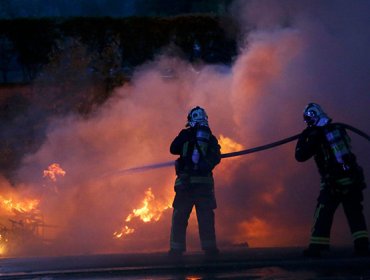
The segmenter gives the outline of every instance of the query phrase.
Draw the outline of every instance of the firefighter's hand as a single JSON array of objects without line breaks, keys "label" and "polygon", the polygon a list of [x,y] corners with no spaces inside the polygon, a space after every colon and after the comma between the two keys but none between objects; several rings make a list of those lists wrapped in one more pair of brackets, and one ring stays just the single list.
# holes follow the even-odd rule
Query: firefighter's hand
[{"label": "firefighter's hand", "polygon": [[295,153],[295,157],[297,161],[302,162],[307,160],[313,156],[316,152],[320,141],[319,136],[319,131],[317,128],[313,128],[309,127],[304,130],[303,131],[299,137],[296,148]]},{"label": "firefighter's hand", "polygon": [[315,140],[317,139],[319,135],[319,131],[317,127],[308,127],[302,131],[300,138],[307,140],[305,141],[310,141]]}]

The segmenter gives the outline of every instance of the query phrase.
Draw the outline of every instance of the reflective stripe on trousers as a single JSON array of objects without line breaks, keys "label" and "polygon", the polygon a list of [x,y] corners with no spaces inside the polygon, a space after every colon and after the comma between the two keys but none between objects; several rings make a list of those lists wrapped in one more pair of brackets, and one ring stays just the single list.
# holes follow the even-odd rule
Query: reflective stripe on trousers
[{"label": "reflective stripe on trousers", "polygon": [[361,238],[368,238],[368,232],[364,230],[363,231],[359,231],[352,233],[352,237],[353,241],[354,241]]},{"label": "reflective stripe on trousers", "polygon": [[179,175],[176,179],[175,184],[175,186],[183,185],[184,183],[197,184],[203,184],[212,185],[214,184],[214,180],[212,176],[206,176],[208,177],[202,176],[191,176],[189,180],[189,182],[184,182]]}]

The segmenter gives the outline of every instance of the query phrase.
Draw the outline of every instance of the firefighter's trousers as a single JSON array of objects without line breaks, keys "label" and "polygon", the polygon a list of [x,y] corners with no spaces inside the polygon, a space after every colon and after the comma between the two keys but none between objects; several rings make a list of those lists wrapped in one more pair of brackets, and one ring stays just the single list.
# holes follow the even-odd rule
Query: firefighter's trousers
[{"label": "firefighter's trousers", "polygon": [[213,192],[206,194],[200,194],[195,192],[177,191],[173,205],[174,209],[173,211],[171,231],[170,248],[174,250],[186,251],[186,233],[188,222],[193,206],[195,207],[198,223],[201,245],[203,250],[211,250],[216,248],[215,221],[214,209],[216,208],[215,198]]},{"label": "firefighter's trousers", "polygon": [[368,233],[362,205],[363,197],[362,190],[358,189],[354,189],[342,194],[338,193],[334,193],[328,188],[323,188],[320,192],[314,216],[314,221],[311,233],[310,247],[320,249],[328,249],[330,242],[330,232],[335,212],[338,206],[342,203],[343,207],[351,232],[354,245],[356,250],[361,250],[368,247]]}]

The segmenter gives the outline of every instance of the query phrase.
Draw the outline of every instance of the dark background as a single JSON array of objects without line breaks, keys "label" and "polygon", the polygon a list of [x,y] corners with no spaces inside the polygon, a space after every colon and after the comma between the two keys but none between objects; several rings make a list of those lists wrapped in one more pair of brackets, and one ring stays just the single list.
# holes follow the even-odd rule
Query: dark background
[{"label": "dark background", "polygon": [[61,0],[53,1],[34,0],[30,1],[10,0],[2,0],[0,7],[0,172],[9,179],[25,154],[35,151],[43,141],[46,124],[51,117],[72,112],[88,117],[97,105],[104,103],[111,95],[115,88],[129,82],[135,68],[161,54],[179,56],[192,63],[231,64],[237,52],[238,29],[236,24],[227,14],[228,6],[232,1],[169,1],[165,0],[147,1],[142,0],[128,1],[88,1],[84,0],[70,1]]}]

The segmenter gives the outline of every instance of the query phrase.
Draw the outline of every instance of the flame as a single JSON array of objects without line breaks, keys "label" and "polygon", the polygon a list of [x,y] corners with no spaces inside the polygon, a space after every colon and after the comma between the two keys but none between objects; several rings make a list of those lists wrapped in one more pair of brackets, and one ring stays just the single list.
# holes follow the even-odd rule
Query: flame
[{"label": "flame", "polygon": [[270,234],[271,230],[268,224],[263,219],[255,217],[251,218],[251,219],[240,224],[240,226],[242,229],[244,237],[248,240],[251,239],[262,239],[267,238]]},{"label": "flame", "polygon": [[3,255],[5,255],[7,250],[6,245],[7,244],[4,244],[0,243],[0,256]]},{"label": "flame", "polygon": [[[222,164],[217,167],[216,171],[222,173],[222,179],[218,178],[219,182],[224,181],[222,182],[226,182],[226,184],[217,184],[219,185],[227,187],[231,185],[227,182],[230,182],[234,176],[233,174],[233,170],[238,167],[238,165],[243,161],[239,160],[238,161],[232,160],[226,160],[228,161],[223,161]],[[223,136],[225,135],[220,134],[218,140],[219,144],[221,147],[221,152],[222,154],[234,152],[239,151],[244,149],[244,146],[229,137]]]},{"label": "flame", "polygon": [[26,199],[23,201],[17,201],[12,198],[5,198],[1,196],[0,197],[1,205],[2,209],[6,210],[8,212],[17,212],[24,213],[31,212],[37,210],[40,201],[37,199]]},{"label": "flame", "polygon": [[119,238],[120,238],[124,235],[128,235],[134,233],[135,231],[135,229],[131,228],[126,225],[121,229],[122,230],[118,232],[114,232],[114,237]]},{"label": "flame", "polygon": [[39,228],[42,222],[42,216],[38,207],[39,207],[40,199],[22,198],[17,197],[14,193],[11,192],[5,196],[0,195],[0,209],[1,217],[9,218],[6,224],[0,224],[0,256],[9,254],[10,253],[14,253],[14,249],[17,248],[30,237],[31,238],[30,234],[35,236],[40,233]]},{"label": "flame", "polygon": [[242,150],[244,148],[243,145],[238,143],[232,139],[228,137],[226,137],[221,134],[218,140],[221,147],[221,152],[222,154],[227,153],[238,151]]},{"label": "flame", "polygon": [[186,280],[202,280],[203,278],[199,276],[190,276],[186,277]]},{"label": "flame", "polygon": [[[142,207],[137,209],[133,209],[131,213],[125,218],[125,223],[129,223],[135,218],[139,218],[142,222],[147,223],[152,221],[156,222],[159,221],[162,215],[165,210],[172,206],[168,203],[162,203],[156,200],[151,188],[147,188],[149,189],[145,192],[145,196],[142,202]],[[127,235],[134,233],[135,229],[130,227],[126,224],[125,224],[120,231],[113,232],[114,238],[120,238]]]},{"label": "flame", "polygon": [[51,181],[56,182],[57,175],[58,176],[65,176],[66,172],[62,169],[58,163],[52,163],[48,168],[48,169],[43,171],[43,177],[46,178],[46,177],[50,179]]},{"label": "flame", "polygon": [[7,251],[7,248],[8,238],[4,235],[0,233],[0,256],[3,255],[5,255]]},{"label": "flame", "polygon": [[142,203],[143,205],[142,207],[138,209],[134,209],[131,214],[129,214],[125,220],[126,222],[130,222],[134,217],[138,217],[145,223],[149,222],[152,220],[157,221],[159,220],[161,216],[163,211],[170,207],[166,205],[167,206],[163,206],[156,204],[154,200],[155,198],[150,187],[145,193],[145,197]]}]

